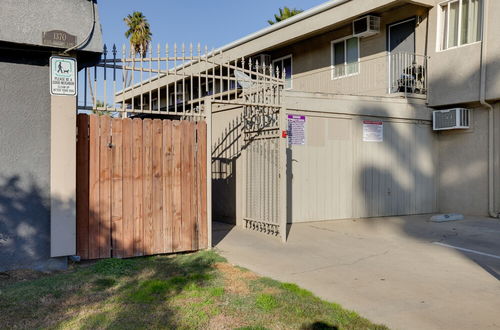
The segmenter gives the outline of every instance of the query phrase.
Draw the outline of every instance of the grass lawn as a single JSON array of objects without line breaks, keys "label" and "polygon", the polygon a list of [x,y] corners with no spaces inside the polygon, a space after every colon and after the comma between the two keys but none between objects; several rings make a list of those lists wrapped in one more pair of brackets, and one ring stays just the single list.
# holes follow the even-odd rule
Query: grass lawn
[{"label": "grass lawn", "polygon": [[374,324],[351,311],[346,310],[335,304],[323,301],[293,284],[281,283],[229,264],[212,250],[197,253],[172,256],[159,256],[130,259],[114,259],[102,260],[95,263],[72,266],[68,271],[47,275],[21,275],[12,273],[10,278],[0,276],[0,328],[10,328],[101,329],[105,328],[126,329],[150,328],[184,329],[386,329],[386,327]]}]

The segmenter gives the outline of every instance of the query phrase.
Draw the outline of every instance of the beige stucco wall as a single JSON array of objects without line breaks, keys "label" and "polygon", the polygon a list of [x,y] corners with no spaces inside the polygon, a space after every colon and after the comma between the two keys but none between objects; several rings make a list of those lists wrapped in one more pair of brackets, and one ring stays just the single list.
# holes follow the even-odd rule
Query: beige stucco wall
[{"label": "beige stucco wall", "polygon": [[[438,35],[438,4],[443,1],[435,0],[435,6],[430,10],[429,17],[429,77],[429,106],[444,106],[465,103],[479,102],[480,86],[481,41],[444,51],[438,51],[437,39]],[[500,22],[495,14],[500,12],[500,1],[490,0],[489,7],[484,9],[484,13],[488,16],[488,34],[482,38],[487,44],[486,59],[487,71],[486,96],[488,100],[500,99]]]},{"label": "beige stucco wall", "polygon": [[496,100],[500,99],[500,21],[497,16],[500,11],[500,1],[494,0],[489,0],[489,7],[486,12],[488,16],[488,35],[486,40],[487,44],[486,54],[487,58],[486,63],[487,67],[486,74],[486,98],[489,100]]},{"label": "beige stucco wall", "polygon": [[[440,212],[456,212],[471,215],[479,215],[488,216],[488,110],[484,108],[475,108],[472,112],[472,128],[467,130],[445,131],[437,133],[439,149],[439,194],[438,199]],[[495,131],[495,204],[497,211],[500,206],[500,182],[499,173],[500,163],[499,159],[500,155],[499,147],[500,143],[500,103],[496,103],[494,115]]]}]

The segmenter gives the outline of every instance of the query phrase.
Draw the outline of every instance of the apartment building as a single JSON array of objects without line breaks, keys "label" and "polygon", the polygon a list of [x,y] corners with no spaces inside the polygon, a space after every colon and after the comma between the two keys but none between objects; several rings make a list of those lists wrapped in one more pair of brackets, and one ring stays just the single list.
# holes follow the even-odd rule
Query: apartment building
[{"label": "apartment building", "polygon": [[[287,223],[340,219],[450,212],[497,217],[500,206],[500,157],[499,146],[500,104],[500,27],[493,14],[500,11],[500,3],[490,0],[333,0],[222,47],[226,59],[235,61],[244,58],[268,65],[285,74],[284,107],[289,124],[286,152],[286,191],[278,197],[286,200]],[[263,184],[268,181],[266,166],[256,169],[249,161],[250,147],[240,130],[243,107],[224,107],[212,113],[213,175],[213,218],[243,225],[250,219],[249,209],[268,211],[276,201],[257,201],[249,197],[256,185],[267,191]],[[150,101],[157,108],[176,103],[179,97],[171,92]],[[118,103],[140,102],[137,91],[126,90],[115,95]],[[225,92],[215,81],[211,86],[204,86],[205,96]],[[150,89],[156,90],[172,84],[162,77]],[[143,87],[142,98],[147,99],[148,82]],[[249,176],[260,177],[265,182],[255,183]],[[186,91],[181,101],[195,98]]]}]

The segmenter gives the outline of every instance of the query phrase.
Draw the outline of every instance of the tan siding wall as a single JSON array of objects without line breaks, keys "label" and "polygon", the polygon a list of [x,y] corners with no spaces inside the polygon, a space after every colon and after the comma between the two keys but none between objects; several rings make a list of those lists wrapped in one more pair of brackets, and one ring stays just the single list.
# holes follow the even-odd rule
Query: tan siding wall
[{"label": "tan siding wall", "polygon": [[418,214],[435,212],[437,208],[437,194],[435,180],[437,172],[436,153],[436,146],[430,124],[388,120],[384,122],[384,141],[380,143],[362,142],[362,123],[358,120],[355,138],[357,144],[354,168],[358,170],[354,178],[355,194],[360,197],[356,199],[354,217],[367,217],[414,214]]},{"label": "tan siding wall", "polygon": [[346,116],[320,117],[315,114],[307,117],[307,140],[305,146],[291,146],[292,170],[291,190],[292,198],[292,221],[296,222],[368,217],[430,213],[437,211],[436,168],[437,150],[430,124],[384,119],[384,141],[379,143],[362,141],[362,121],[375,118]]},{"label": "tan siding wall", "polygon": [[421,16],[423,21],[416,27],[416,52],[423,55],[426,51],[426,34],[427,28],[426,9],[413,5],[407,5],[395,9],[383,12],[381,16],[381,32],[374,36],[360,39],[360,73],[355,76],[332,80],[331,67],[331,42],[348,36],[352,35],[352,26],[350,22],[345,26],[326,33],[291,45],[270,53],[274,59],[290,54],[293,54],[293,90],[312,92],[335,93],[365,95],[382,95],[387,93],[388,85],[387,30],[387,25],[412,17]]},{"label": "tan siding wall", "polygon": [[312,221],[351,218],[353,214],[353,185],[353,155],[352,118],[327,118],[312,116],[307,116],[307,127],[306,146],[292,146],[289,152],[291,160],[287,163],[292,167],[292,177],[289,191],[292,200],[291,215],[292,222]]}]

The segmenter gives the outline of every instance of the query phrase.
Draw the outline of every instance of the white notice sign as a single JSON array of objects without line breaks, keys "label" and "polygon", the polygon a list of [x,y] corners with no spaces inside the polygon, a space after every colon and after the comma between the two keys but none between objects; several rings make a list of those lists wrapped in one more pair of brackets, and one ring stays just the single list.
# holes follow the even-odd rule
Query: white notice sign
[{"label": "white notice sign", "polygon": [[297,115],[288,115],[288,141],[289,145],[305,145],[305,131],[306,117]]},{"label": "white notice sign", "polygon": [[383,142],[383,122],[381,121],[370,121],[367,120],[363,121],[363,141],[366,142]]},{"label": "white notice sign", "polygon": [[50,89],[51,95],[56,95],[77,96],[77,66],[76,59],[68,57],[51,56],[50,61]]}]

